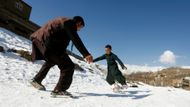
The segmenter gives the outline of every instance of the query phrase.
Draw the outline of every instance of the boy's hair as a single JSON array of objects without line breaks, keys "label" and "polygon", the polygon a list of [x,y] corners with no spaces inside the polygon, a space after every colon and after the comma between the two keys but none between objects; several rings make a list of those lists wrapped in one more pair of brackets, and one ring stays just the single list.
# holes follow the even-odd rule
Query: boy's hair
[{"label": "boy's hair", "polygon": [[82,25],[85,26],[85,23],[82,17],[80,16],[74,16],[73,19],[74,22],[77,23],[81,22]]},{"label": "boy's hair", "polygon": [[110,45],[106,45],[105,48],[113,49],[112,48],[112,46]]}]

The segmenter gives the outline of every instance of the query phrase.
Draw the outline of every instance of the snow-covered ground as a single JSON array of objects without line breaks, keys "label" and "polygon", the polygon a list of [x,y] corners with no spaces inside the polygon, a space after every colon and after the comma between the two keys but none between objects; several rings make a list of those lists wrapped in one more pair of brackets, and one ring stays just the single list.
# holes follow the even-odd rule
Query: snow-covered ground
[{"label": "snow-covered ground", "polygon": [[[77,63],[85,69],[85,72],[75,71],[73,82],[69,90],[70,92],[79,97],[75,99],[67,98],[51,98],[50,93],[56,84],[58,80],[59,74],[59,70],[56,66],[52,68],[43,83],[46,87],[48,91],[39,91],[30,86],[29,82],[32,78],[38,71],[43,63],[43,61],[40,61],[33,63],[26,60],[13,53],[0,53],[0,107],[62,107],[189,107],[190,103],[190,92],[185,90],[172,88],[168,87],[155,87],[149,86],[144,84],[139,86],[138,88],[134,88],[130,87],[125,93],[114,93],[106,82],[100,70],[93,64],[87,64],[72,57],[71,57],[74,62]],[[0,31],[0,45],[6,48],[6,49],[11,48],[22,49],[31,51],[31,42],[10,32],[6,30],[1,28]],[[138,68],[138,66],[135,66],[136,69],[142,70],[144,68]],[[145,72],[146,71],[150,71],[152,69],[146,68]],[[91,68],[93,71],[89,72]]]}]

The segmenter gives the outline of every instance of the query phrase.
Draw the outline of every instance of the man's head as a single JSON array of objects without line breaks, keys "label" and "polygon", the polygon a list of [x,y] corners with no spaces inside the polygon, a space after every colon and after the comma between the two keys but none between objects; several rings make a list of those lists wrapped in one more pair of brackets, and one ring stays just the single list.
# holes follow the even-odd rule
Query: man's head
[{"label": "man's head", "polygon": [[81,31],[79,30],[85,26],[85,23],[82,17],[78,16],[75,16],[73,19],[73,20],[76,25],[77,31]]},{"label": "man's head", "polygon": [[107,45],[106,44],[105,49],[106,54],[110,54],[112,50],[112,46],[111,45]]}]

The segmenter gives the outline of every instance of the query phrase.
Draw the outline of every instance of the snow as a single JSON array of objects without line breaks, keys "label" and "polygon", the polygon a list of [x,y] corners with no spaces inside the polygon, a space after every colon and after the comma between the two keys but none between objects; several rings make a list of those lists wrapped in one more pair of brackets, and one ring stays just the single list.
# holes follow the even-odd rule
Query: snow
[{"label": "snow", "polygon": [[145,66],[135,65],[130,65],[128,64],[126,65],[128,69],[127,71],[123,71],[123,72],[128,74],[132,73],[143,72],[155,72],[160,71],[164,69],[165,69],[165,67],[159,66],[149,66],[143,65]]},{"label": "snow", "polygon": [[11,32],[8,31],[8,30],[1,28],[0,29],[0,46],[2,46],[7,50],[8,48],[21,49],[29,51],[31,51],[31,42],[23,37],[19,36],[15,36],[15,34]]},{"label": "snow", "polygon": [[183,66],[180,68],[186,69],[190,69],[190,66]]},{"label": "snow", "polygon": [[[28,61],[24,59],[13,53],[0,53],[0,107],[55,107],[189,107],[190,103],[190,92],[181,89],[177,89],[170,87],[155,87],[151,86],[141,83],[138,88],[133,88],[131,87],[123,93],[113,93],[110,87],[105,80],[105,77],[95,64],[88,64],[84,62],[78,60],[72,57],[71,58],[74,62],[79,64],[86,71],[82,72],[76,70],[73,78],[73,83],[68,91],[72,93],[79,98],[74,99],[68,98],[51,98],[50,93],[53,89],[57,82],[59,77],[59,70],[57,66],[53,67],[48,74],[43,83],[47,89],[47,91],[39,91],[33,88],[29,83],[29,82],[38,71],[43,63],[43,61],[38,61],[34,63]],[[7,49],[9,48],[22,49],[31,51],[31,42],[24,38],[18,36],[2,28],[0,30],[0,45]],[[138,66],[129,66],[129,70],[134,67],[136,71],[146,69],[143,71],[150,71],[149,67],[142,68],[138,68]],[[150,69],[155,71],[159,68]],[[101,64],[100,67],[104,67]],[[91,68],[92,72],[89,72]]]}]

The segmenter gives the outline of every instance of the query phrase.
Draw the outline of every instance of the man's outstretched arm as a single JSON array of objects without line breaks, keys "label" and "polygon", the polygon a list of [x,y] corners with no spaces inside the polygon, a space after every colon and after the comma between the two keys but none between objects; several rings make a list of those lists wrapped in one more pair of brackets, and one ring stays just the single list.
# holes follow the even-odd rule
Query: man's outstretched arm
[{"label": "man's outstretched arm", "polygon": [[77,35],[77,31],[76,31],[71,28],[70,28],[69,24],[68,27],[66,24],[65,28],[66,32],[72,41],[73,43],[79,51],[88,62],[92,62],[92,60],[93,60],[91,55],[86,48],[80,38],[78,34]]}]

